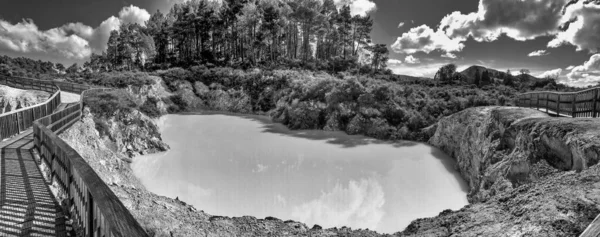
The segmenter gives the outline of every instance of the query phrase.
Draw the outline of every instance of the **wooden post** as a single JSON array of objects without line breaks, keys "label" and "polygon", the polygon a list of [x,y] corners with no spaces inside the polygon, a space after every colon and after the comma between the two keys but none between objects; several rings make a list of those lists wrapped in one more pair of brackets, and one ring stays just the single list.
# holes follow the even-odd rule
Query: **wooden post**
[{"label": "wooden post", "polygon": [[549,107],[549,93],[546,93],[546,102],[545,106],[546,110],[546,113],[548,113]]},{"label": "wooden post", "polygon": [[572,115],[571,113],[572,118],[575,118],[576,116],[576,105],[575,103],[576,99],[576,95],[572,95],[572,109],[571,107]]},{"label": "wooden post", "polygon": [[593,101],[592,106],[593,104],[592,113],[592,117],[595,118],[597,117],[597,101],[598,93],[598,89],[595,89],[593,95],[594,93]]},{"label": "wooden post", "polygon": [[556,115],[558,117],[560,117],[560,108],[561,100],[561,96],[562,95],[558,94],[557,98]]}]

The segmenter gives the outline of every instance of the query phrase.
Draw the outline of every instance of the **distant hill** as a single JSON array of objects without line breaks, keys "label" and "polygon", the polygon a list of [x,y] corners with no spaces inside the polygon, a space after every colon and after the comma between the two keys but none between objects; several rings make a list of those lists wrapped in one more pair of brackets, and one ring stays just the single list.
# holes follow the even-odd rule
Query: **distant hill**
[{"label": "distant hill", "polygon": [[[474,83],[476,73],[479,72],[480,74],[487,70],[490,75],[493,79],[502,80],[507,77],[507,73],[493,69],[481,66],[475,65],[464,70],[460,73],[468,83]],[[523,74],[525,75],[520,75],[514,76],[515,82],[520,83],[526,83],[533,82],[541,80],[541,79],[535,77],[528,74]]]}]

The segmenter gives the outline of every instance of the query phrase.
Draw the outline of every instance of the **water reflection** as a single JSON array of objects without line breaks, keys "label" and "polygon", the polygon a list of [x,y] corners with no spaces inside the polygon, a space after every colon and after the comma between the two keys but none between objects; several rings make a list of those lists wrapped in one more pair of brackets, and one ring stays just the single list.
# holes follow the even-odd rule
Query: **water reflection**
[{"label": "water reflection", "polygon": [[457,209],[467,204],[466,195],[467,188],[453,168],[453,161],[440,151],[427,145],[413,142],[387,142],[360,136],[350,136],[340,132],[308,131],[291,131],[280,124],[271,123],[268,118],[259,116],[215,114],[200,115],[167,115],[161,127],[163,138],[172,148],[169,152],[136,158],[133,165],[135,173],[150,190],[159,194],[179,198],[211,214],[234,216],[251,215],[260,218],[270,216],[301,221],[309,225],[318,224],[324,227],[345,226],[374,229],[386,233],[402,230],[413,219],[435,215],[446,208]]}]

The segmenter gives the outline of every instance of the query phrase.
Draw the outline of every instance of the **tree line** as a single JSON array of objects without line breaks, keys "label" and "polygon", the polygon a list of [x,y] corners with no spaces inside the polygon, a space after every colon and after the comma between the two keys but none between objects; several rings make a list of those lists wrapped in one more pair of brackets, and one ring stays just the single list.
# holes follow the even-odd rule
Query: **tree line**
[{"label": "tree line", "polygon": [[210,64],[222,66],[244,67],[290,65],[337,71],[342,71],[351,68],[363,68],[363,70],[378,70],[386,68],[388,50],[386,44],[373,44],[370,35],[374,21],[368,16],[352,15],[350,7],[345,5],[338,8],[333,0],[226,0],[222,1],[200,0],[192,0],[184,3],[174,5],[168,13],[154,12],[144,26],[137,24],[123,24],[120,29],[111,32],[106,51],[101,54],[93,54],[85,66],[97,70],[127,69],[157,67],[187,66],[202,64]]}]

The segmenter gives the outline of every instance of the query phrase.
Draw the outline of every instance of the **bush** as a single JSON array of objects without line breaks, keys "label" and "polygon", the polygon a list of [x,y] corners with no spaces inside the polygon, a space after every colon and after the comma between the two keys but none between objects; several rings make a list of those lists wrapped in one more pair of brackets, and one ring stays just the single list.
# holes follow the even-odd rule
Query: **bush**
[{"label": "bush", "polygon": [[119,89],[114,90],[106,91],[92,91],[86,94],[84,101],[85,105],[89,107],[92,113],[102,116],[107,117],[113,116],[118,110],[125,111],[130,111],[139,107],[135,102],[135,100],[127,91]]},{"label": "bush", "polygon": [[125,88],[128,86],[136,86],[151,85],[155,83],[149,76],[147,73],[141,72],[105,72],[92,76],[91,81],[92,84],[98,85],[106,87]]},{"label": "bush", "polygon": [[160,110],[158,109],[157,104],[159,102],[158,99],[157,99],[153,97],[149,97],[140,107],[140,111],[150,117],[155,118],[160,116],[161,114]]}]

